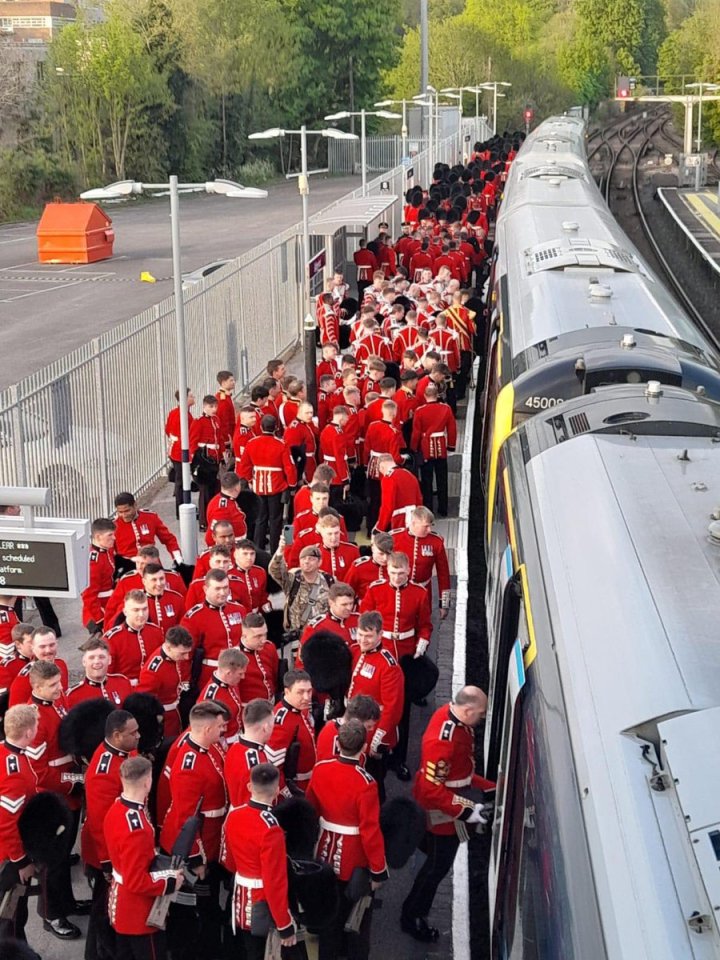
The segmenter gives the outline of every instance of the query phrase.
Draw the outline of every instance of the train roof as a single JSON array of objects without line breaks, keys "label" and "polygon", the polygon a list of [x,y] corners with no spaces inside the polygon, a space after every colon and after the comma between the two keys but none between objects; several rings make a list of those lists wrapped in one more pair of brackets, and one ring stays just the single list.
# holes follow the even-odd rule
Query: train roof
[{"label": "train roof", "polygon": [[[648,958],[719,957],[720,939],[712,913],[704,938],[692,929],[693,913],[720,905],[720,752],[716,741],[720,733],[720,527],[711,517],[720,507],[720,406],[683,390],[668,387],[650,393],[641,387],[614,387],[565,404],[550,415],[540,414],[518,429],[544,586],[543,599],[552,623],[552,642],[545,640],[545,654],[557,659],[609,957]],[[662,785],[657,779],[659,758],[671,773]],[[539,596],[530,584],[533,605]]]}]

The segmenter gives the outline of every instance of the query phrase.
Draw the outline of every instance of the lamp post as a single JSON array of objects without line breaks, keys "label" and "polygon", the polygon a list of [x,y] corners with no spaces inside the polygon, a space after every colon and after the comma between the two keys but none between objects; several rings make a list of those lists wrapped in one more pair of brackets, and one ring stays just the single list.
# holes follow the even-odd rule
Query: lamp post
[{"label": "lamp post", "polygon": [[288,134],[300,136],[301,168],[298,186],[302,201],[302,236],[303,274],[302,285],[304,320],[301,325],[301,329],[304,346],[306,385],[308,400],[316,407],[315,321],[310,308],[310,290],[309,275],[310,253],[309,204],[309,177],[307,157],[307,136],[311,134],[333,139],[357,139],[356,135],[329,128],[309,131],[304,123],[299,129],[272,128],[248,135],[250,140],[260,140],[281,138]]},{"label": "lamp post", "polygon": [[701,129],[702,115],[703,91],[715,92],[720,89],[720,85],[716,83],[704,82],[686,83],[686,87],[692,89],[698,89],[698,117],[696,147],[697,153],[700,153],[702,142],[702,133]]},{"label": "lamp post", "polygon": [[396,113],[384,110],[370,111],[363,109],[359,111],[341,111],[328,115],[323,118],[327,121],[335,121],[360,115],[361,121],[361,171],[362,193],[364,197],[367,193],[367,152],[366,119],[369,115],[389,119],[401,119],[401,115]]},{"label": "lamp post", "polygon": [[510,87],[513,85],[509,82],[499,81],[490,81],[480,84],[479,86],[484,89],[493,91],[493,135],[497,134],[497,101],[499,96],[504,96],[504,94],[498,92],[498,87]]},{"label": "lamp post", "polygon": [[180,542],[183,559],[186,564],[194,563],[197,552],[196,510],[191,498],[192,479],[190,469],[189,444],[189,411],[187,401],[187,366],[184,303],[182,281],[179,211],[179,192],[204,192],[236,199],[264,199],[269,195],[265,190],[245,187],[233,181],[222,179],[201,183],[179,183],[177,175],[171,175],[168,183],[145,183],[128,180],[115,182],[104,187],[87,190],[80,195],[82,199],[91,200],[118,199],[158,189],[170,189],[171,236],[177,344],[178,378],[183,503],[179,507]]},{"label": "lamp post", "polygon": [[458,150],[461,161],[463,158],[463,145],[462,122],[463,117],[462,96],[462,92],[464,88],[445,88],[439,92],[445,96],[452,99],[457,100],[458,114]]},{"label": "lamp post", "polygon": [[389,99],[373,103],[374,106],[382,108],[400,104],[402,105],[402,124],[401,128],[402,150],[402,157],[407,156],[407,141],[408,137],[407,116],[407,107],[408,101],[405,99],[397,100]]},{"label": "lamp post", "polygon": [[428,106],[428,153],[430,164],[430,168],[432,168],[434,148],[433,133],[433,103],[432,99],[428,99],[425,95],[415,95],[412,101],[422,108]]}]

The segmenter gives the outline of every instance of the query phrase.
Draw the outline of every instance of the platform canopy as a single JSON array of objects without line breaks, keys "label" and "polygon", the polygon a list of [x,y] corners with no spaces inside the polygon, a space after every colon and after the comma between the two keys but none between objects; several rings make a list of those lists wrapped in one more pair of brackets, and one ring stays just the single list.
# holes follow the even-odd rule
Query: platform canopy
[{"label": "platform canopy", "polygon": [[357,198],[341,202],[327,210],[313,216],[310,220],[310,234],[325,236],[333,234],[344,227],[366,227],[381,216],[397,202],[398,196],[383,194],[378,196]]}]

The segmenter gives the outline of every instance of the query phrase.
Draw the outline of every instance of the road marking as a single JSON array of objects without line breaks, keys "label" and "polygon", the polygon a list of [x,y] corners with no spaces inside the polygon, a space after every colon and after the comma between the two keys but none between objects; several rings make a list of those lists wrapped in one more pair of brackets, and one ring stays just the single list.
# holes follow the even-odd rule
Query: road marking
[{"label": "road marking", "polygon": [[31,239],[33,239],[32,235],[27,236],[23,236],[11,239],[4,240],[0,240],[0,245],[19,242]]},{"label": "road marking", "polygon": [[54,287],[49,287],[7,298],[1,299],[0,303],[11,303],[18,300],[42,294],[45,294],[54,290],[65,289],[82,283],[84,281],[78,280],[76,281],[72,281],[66,284],[62,284]]},{"label": "road marking", "polygon": [[687,201],[694,210],[697,216],[704,222],[715,232],[716,236],[720,236],[720,218],[711,208],[705,200],[703,195],[689,193],[685,196]]}]

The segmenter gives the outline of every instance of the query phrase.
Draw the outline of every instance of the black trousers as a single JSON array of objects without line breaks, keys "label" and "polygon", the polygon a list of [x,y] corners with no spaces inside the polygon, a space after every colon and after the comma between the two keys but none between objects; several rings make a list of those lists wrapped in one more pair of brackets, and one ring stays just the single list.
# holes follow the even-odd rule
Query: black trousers
[{"label": "black trousers", "polygon": [[116,934],[115,960],[166,960],[167,953],[166,949],[165,934],[162,930],[152,934],[136,935]]},{"label": "black trousers", "polygon": [[415,879],[414,883],[402,906],[402,917],[406,920],[412,920],[419,917],[426,918],[431,908],[438,887],[451,868],[459,845],[459,840],[456,834],[439,836],[428,831],[425,835],[421,848],[427,856]]},{"label": "black trousers", "polygon": [[199,525],[203,528],[207,526],[207,507],[210,501],[220,491],[220,483],[218,475],[213,479],[203,483],[196,481],[199,490],[198,505]]},{"label": "black trousers", "polygon": [[385,750],[377,757],[368,756],[365,765],[367,771],[376,781],[381,805],[386,800],[385,780],[389,764],[389,753]]},{"label": "black trousers", "polygon": [[460,368],[456,381],[456,396],[457,400],[461,400],[465,397],[472,364],[472,358],[473,356],[471,351],[461,351]]},{"label": "black trousers", "polygon": [[424,506],[434,511],[434,499],[433,494],[434,484],[436,484],[439,515],[445,517],[448,513],[448,465],[446,457],[425,460],[422,464],[420,470],[420,482]]},{"label": "black trousers", "polygon": [[174,497],[176,505],[176,517],[179,517],[179,507],[183,502],[182,462],[173,460],[172,462],[174,469]]},{"label": "black trousers", "polygon": [[404,703],[402,716],[398,725],[398,742],[392,753],[393,762],[396,764],[405,763],[407,759],[410,725],[410,718],[412,703],[410,699],[406,696]]},{"label": "black trousers", "polygon": [[332,925],[320,932],[318,960],[334,960],[343,955],[349,960],[368,960],[370,948],[372,913],[372,905],[365,913],[358,933],[344,933],[344,925],[354,904],[345,895],[347,881],[338,881],[340,901],[339,911]]},{"label": "black trousers", "polygon": [[38,899],[38,913],[43,919],[50,920],[66,918],[75,911],[75,900],[72,887],[70,855],[74,845],[79,824],[80,810],[72,810],[73,821],[70,829],[63,834],[64,841],[62,854],[54,865],[42,868],[40,872],[40,895]]},{"label": "black trousers", "polygon": [[[247,931],[239,931],[234,940],[237,952],[233,951],[233,960],[264,960],[266,945],[266,937],[255,937]],[[281,954],[284,960],[307,960],[307,954],[304,942],[297,944],[293,947],[281,947]]]},{"label": "black trousers", "polygon": [[86,866],[85,872],[92,885],[92,899],[84,954],[85,960],[112,960],[115,956],[115,934],[110,924],[107,910],[108,902],[109,885],[102,871],[92,866]]},{"label": "black trousers", "polygon": [[283,512],[282,493],[263,496],[259,496],[259,509],[254,531],[254,543],[258,549],[264,549],[269,534],[269,553],[274,554],[277,549],[282,531],[283,519]]},{"label": "black trousers", "polygon": [[366,480],[366,496],[368,504],[366,519],[366,526],[368,535],[370,535],[377,522],[380,510],[381,502],[381,487],[379,478],[372,478],[368,477]]}]

